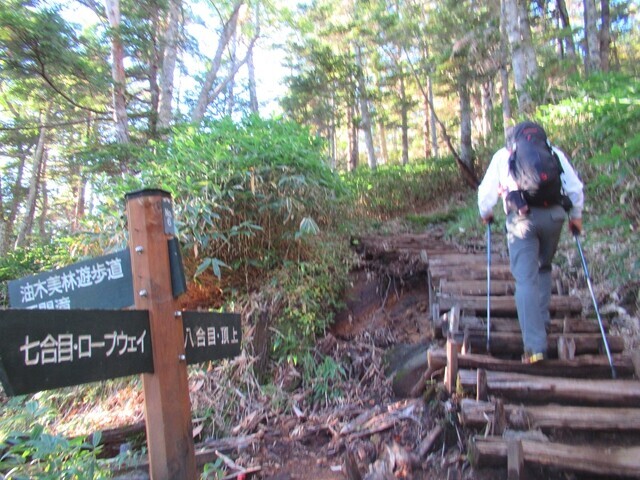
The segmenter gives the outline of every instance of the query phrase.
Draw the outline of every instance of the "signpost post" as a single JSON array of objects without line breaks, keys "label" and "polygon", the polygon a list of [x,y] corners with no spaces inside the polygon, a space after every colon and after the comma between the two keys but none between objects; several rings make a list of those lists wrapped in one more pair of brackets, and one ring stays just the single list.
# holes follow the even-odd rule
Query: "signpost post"
[{"label": "signpost post", "polygon": [[168,242],[174,235],[173,218],[168,219],[166,203],[170,198],[169,193],[159,190],[144,190],[126,195],[126,208],[129,227],[129,246],[131,258],[135,308],[142,310],[148,310],[153,350],[154,374],[143,374],[143,384],[145,400],[145,414],[151,478],[155,480],[173,480],[178,479],[193,480],[197,479],[188,384],[187,368],[182,322],[177,303],[172,292]]},{"label": "signpost post", "polygon": [[[232,357],[240,354],[241,336],[240,315],[230,313],[180,312],[175,299],[186,289],[169,193],[161,190],[143,190],[126,195],[129,236],[129,250],[12,282],[10,289],[11,305],[23,309],[0,311],[0,379],[8,396],[142,373],[143,379],[148,454],[151,480],[193,480],[197,478],[187,374],[187,364]],[[133,302],[136,310],[97,310],[129,307]]]}]

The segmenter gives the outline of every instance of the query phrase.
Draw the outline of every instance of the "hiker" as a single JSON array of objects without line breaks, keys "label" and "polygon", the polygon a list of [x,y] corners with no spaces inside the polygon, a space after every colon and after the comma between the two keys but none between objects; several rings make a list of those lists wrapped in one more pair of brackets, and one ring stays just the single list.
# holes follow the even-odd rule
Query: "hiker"
[{"label": "hiker", "polygon": [[[502,197],[506,220],[506,228],[511,271],[516,283],[515,297],[518,317],[524,345],[523,363],[534,363],[547,357],[547,340],[546,329],[550,322],[549,306],[551,293],[551,265],[558,245],[565,216],[569,214],[569,230],[577,235],[582,231],[583,186],[565,154],[559,149],[549,143],[543,128],[534,122],[523,122],[507,131],[505,146],[494,154],[478,190],[478,206],[483,222],[489,225],[493,220],[493,208],[498,201],[498,197]],[[546,165],[549,171],[544,171],[540,164]]]}]

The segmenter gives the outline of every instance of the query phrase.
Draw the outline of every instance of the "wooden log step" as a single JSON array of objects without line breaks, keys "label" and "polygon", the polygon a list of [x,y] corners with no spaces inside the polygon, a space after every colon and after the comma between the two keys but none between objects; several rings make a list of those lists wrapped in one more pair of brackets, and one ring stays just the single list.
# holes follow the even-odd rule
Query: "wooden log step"
[{"label": "wooden log step", "polygon": [[[430,266],[448,266],[471,265],[479,265],[486,268],[487,260],[487,254],[480,254],[457,253],[450,253],[428,254],[427,258]],[[509,259],[501,259],[492,255],[492,265],[509,265]]]},{"label": "wooden log step", "polygon": [[[487,296],[450,296],[438,294],[436,299],[442,312],[447,311],[451,309],[454,305],[458,305],[461,310],[473,311],[477,314],[486,314],[487,308]],[[553,314],[561,314],[576,315],[581,313],[582,309],[582,304],[580,298],[573,296],[567,296],[551,295],[549,310]],[[491,311],[492,315],[501,316],[517,316],[515,298],[510,296],[503,297],[491,297]]]},{"label": "wooden log step", "polygon": [[[455,296],[465,295],[476,296],[487,296],[487,284],[486,279],[482,280],[453,280],[441,278],[438,292],[444,295]],[[514,295],[515,291],[515,281],[509,280],[491,280],[491,296],[499,296]],[[552,293],[558,294],[558,283],[552,282]]]},{"label": "wooden log step", "polygon": [[[594,354],[600,353],[605,351],[601,333],[573,333],[571,334],[548,334],[547,339],[547,352],[549,357],[553,358],[558,356],[557,346],[560,337],[575,342],[575,355]],[[491,332],[490,345],[490,352],[495,355],[521,355],[523,351],[523,344],[520,332]],[[471,353],[486,353],[486,331],[468,330],[468,340]],[[611,353],[621,353],[624,349],[624,338],[612,335],[607,335],[607,342]],[[464,342],[464,333],[456,333],[453,338],[460,343]]]},{"label": "wooden log step", "polygon": [[[567,406],[555,405],[533,406],[505,404],[503,408],[507,425],[513,429],[520,430],[539,429],[543,430],[556,429],[566,429],[586,431],[640,431],[640,408],[616,408]],[[467,427],[482,428],[487,424],[487,419],[492,422],[496,407],[495,403],[466,398],[461,401],[460,421]]]},{"label": "wooden log step", "polygon": [[[525,462],[542,466],[568,471],[591,474],[604,475],[608,478],[619,476],[635,478],[640,478],[640,446],[625,447],[617,446],[577,446],[551,442],[542,442],[520,439]],[[497,437],[490,437],[484,438],[476,436],[471,443],[471,452],[470,457],[473,461],[474,467],[493,466],[507,466],[507,456],[509,440]]]},{"label": "wooden log step", "polygon": [[[452,280],[444,278],[440,280],[439,293],[450,296],[470,295],[474,296],[487,295],[487,284],[486,280]],[[491,284],[491,296],[498,296],[513,295],[515,291],[515,282],[511,280],[496,280],[492,279]]]},{"label": "wooden log step", "polygon": [[[571,318],[552,318],[548,330],[549,333],[599,333],[600,331],[597,320],[573,317]],[[517,318],[495,317],[491,316],[491,332],[520,332],[520,326]],[[470,333],[486,331],[486,317],[466,316],[461,316],[458,321],[459,330],[463,331],[467,328]],[[449,328],[448,314],[440,317],[440,329],[445,335]],[[608,321],[603,318],[603,325],[608,332]]]},{"label": "wooden log step", "polygon": [[[483,369],[487,370],[517,373],[523,373],[540,376],[579,378],[600,378],[607,379],[611,378],[611,369],[606,356],[602,355],[580,355],[571,360],[547,360],[531,364],[524,364],[519,360],[505,360],[486,355],[476,354],[458,354],[458,368],[469,369]],[[628,378],[634,376],[634,366],[630,355],[619,354],[611,356],[618,378]],[[428,366],[430,371],[434,372],[446,367],[446,351],[442,348],[433,348],[427,351]]]},{"label": "wooden log step", "polygon": [[[432,278],[437,283],[443,278],[451,280],[479,280],[487,278],[486,265],[483,267],[479,265],[457,266],[436,266],[429,266],[429,271]],[[509,265],[497,265],[491,267],[490,275],[492,280],[513,280]]]},{"label": "wooden log step", "polygon": [[[623,407],[637,407],[640,403],[640,383],[636,380],[603,380],[548,377],[529,375],[519,373],[486,371],[486,390],[489,395],[501,396],[513,400],[518,400],[533,403],[571,403],[577,405],[585,405]],[[459,369],[458,383],[465,390],[474,392],[477,388],[477,374],[476,370]]]}]

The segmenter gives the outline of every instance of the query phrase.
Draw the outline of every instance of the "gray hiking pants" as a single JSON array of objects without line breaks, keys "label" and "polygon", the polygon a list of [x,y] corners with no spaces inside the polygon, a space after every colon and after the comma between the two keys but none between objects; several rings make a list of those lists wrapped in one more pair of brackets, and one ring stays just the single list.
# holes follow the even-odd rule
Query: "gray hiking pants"
[{"label": "gray hiking pants", "polygon": [[532,207],[528,215],[520,215],[516,213],[509,213],[506,220],[507,234],[511,271],[516,281],[515,299],[525,352],[533,354],[538,353],[547,353],[546,325],[550,322],[549,307],[551,292],[551,276],[552,260],[558,245],[566,212],[560,205],[548,208]]}]

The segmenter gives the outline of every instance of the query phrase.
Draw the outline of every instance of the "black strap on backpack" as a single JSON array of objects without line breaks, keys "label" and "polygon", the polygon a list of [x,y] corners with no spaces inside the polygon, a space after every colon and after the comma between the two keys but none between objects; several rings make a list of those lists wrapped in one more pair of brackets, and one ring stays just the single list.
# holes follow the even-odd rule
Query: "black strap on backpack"
[{"label": "black strap on backpack", "polygon": [[540,125],[530,121],[520,123],[514,127],[514,141],[511,155],[509,159],[509,169],[518,186],[521,195],[529,206],[547,207],[563,203],[561,175],[563,170],[558,156],[549,143],[546,133]]}]

